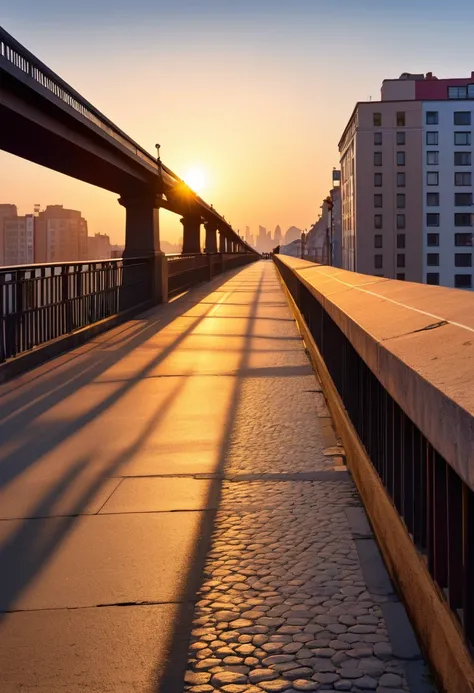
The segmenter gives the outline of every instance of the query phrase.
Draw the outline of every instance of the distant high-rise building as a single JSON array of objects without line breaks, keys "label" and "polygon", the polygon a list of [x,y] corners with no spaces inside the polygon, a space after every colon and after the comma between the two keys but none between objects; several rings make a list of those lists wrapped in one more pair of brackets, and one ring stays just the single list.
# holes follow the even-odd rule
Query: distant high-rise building
[{"label": "distant high-rise building", "polygon": [[275,245],[279,245],[281,241],[282,237],[281,227],[278,225],[277,225],[274,232],[274,243]]},{"label": "distant high-rise building", "polygon": [[403,74],[397,79],[383,80],[380,101],[358,102],[339,142],[341,170],[342,216],[342,263],[344,268],[369,274],[467,289],[473,289],[473,220],[472,127],[474,123],[474,71],[468,78],[439,79],[431,74]]},{"label": "distant high-rise building", "polygon": [[88,257],[87,238],[87,222],[82,216],[80,211],[66,209],[61,205],[50,205],[43,211],[39,212],[35,225],[35,261],[39,263],[81,261],[87,261]]},{"label": "distant high-rise building", "polygon": [[285,243],[288,244],[295,240],[301,239],[301,236],[302,230],[294,226],[290,226],[286,232],[285,237]]},{"label": "distant high-rise building", "polygon": [[32,214],[23,216],[11,216],[3,218],[2,248],[3,252],[2,264],[5,266],[22,265],[29,265],[34,263],[34,217]]},{"label": "distant high-rise building", "polygon": [[96,234],[93,236],[87,238],[87,259],[92,260],[97,260],[108,259],[112,257],[111,250],[110,237],[106,234]]},{"label": "distant high-rise building", "polygon": [[14,218],[18,217],[16,205],[12,204],[0,204],[0,265],[6,264],[4,262],[4,220],[10,218]]},{"label": "distant high-rise building", "polygon": [[256,240],[256,247],[259,252],[268,252],[272,249],[270,247],[271,241],[269,244],[268,235],[265,227],[259,225],[259,233]]}]

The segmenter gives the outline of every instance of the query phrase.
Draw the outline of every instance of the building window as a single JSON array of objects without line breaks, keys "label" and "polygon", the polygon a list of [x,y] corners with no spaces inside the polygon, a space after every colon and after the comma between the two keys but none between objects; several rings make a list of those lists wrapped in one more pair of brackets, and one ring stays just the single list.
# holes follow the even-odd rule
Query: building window
[{"label": "building window", "polygon": [[433,171],[428,171],[427,174],[427,181],[426,181],[428,186],[437,186],[439,183],[439,175],[437,171],[431,172]]},{"label": "building window", "polygon": [[397,194],[396,199],[397,208],[400,209],[404,209],[405,207],[405,194]]},{"label": "building window", "polygon": [[382,152],[374,152],[374,166],[382,166]]},{"label": "building window", "polygon": [[438,165],[439,163],[439,151],[434,150],[436,151],[427,151],[426,154],[426,161],[427,165]]},{"label": "building window", "polygon": [[405,247],[405,241],[406,237],[405,234],[397,234],[397,248],[400,249],[404,249]]},{"label": "building window", "polygon": [[454,216],[454,224],[456,227],[463,226],[463,227],[472,226],[472,214],[470,213],[455,213]]},{"label": "building window", "polygon": [[455,206],[472,206],[472,193],[455,193]]},{"label": "building window", "polygon": [[397,112],[396,119],[397,127],[404,127],[405,125],[405,112]]},{"label": "building window", "polygon": [[431,193],[427,193],[427,203],[426,201],[427,206],[439,206],[440,201],[440,197],[439,193],[433,193],[429,192]]},{"label": "building window", "polygon": [[457,166],[470,166],[471,164],[471,152],[455,152],[454,155],[454,165]]},{"label": "building window", "polygon": [[381,187],[382,185],[382,173],[374,173],[374,186],[377,187]]},{"label": "building window", "polygon": [[472,288],[472,274],[454,274],[454,282],[455,288]]},{"label": "building window", "polygon": [[455,246],[460,247],[470,247],[474,244],[472,242],[473,234],[471,233],[455,233]]},{"label": "building window", "polygon": [[403,152],[399,151],[398,153],[397,151],[397,165],[400,166],[404,166],[405,164],[405,152]]},{"label": "building window", "polygon": [[427,256],[427,266],[439,266],[439,253],[428,253]]},{"label": "building window", "polygon": [[374,237],[374,247],[377,248],[382,248],[383,246],[383,238],[382,234],[375,234]]},{"label": "building window", "polygon": [[471,172],[455,172],[455,186],[460,187],[467,187],[471,186],[471,182],[472,178]]},{"label": "building window", "polygon": [[458,112],[454,112],[454,125],[471,125],[471,112],[469,111],[462,111]]},{"label": "building window", "polygon": [[438,247],[439,245],[439,234],[437,233],[428,233],[427,236],[427,246],[430,247]]},{"label": "building window", "polygon": [[374,132],[374,145],[378,146],[382,145],[382,133],[380,132]]},{"label": "building window", "polygon": [[383,255],[381,254],[378,254],[374,255],[374,267],[377,269],[381,269],[383,266]]},{"label": "building window", "polygon": [[406,180],[404,172],[398,172],[397,175],[397,187],[405,187],[405,180]]},{"label": "building window", "polygon": [[374,228],[377,229],[382,229],[382,216],[381,214],[377,214],[375,215],[374,216]]},{"label": "building window", "polygon": [[397,229],[405,229],[406,225],[406,221],[405,214],[397,214],[396,223],[397,221]]},{"label": "building window", "polygon": [[448,99],[466,99],[467,97],[467,87],[465,86],[461,86],[459,87],[448,87]]},{"label": "building window", "polygon": [[472,254],[470,253],[456,253],[455,256],[455,266],[458,267],[472,267]]},{"label": "building window", "polygon": [[429,111],[427,112],[426,113],[426,124],[429,125],[438,125],[438,112],[433,111]]},{"label": "building window", "polygon": [[458,131],[454,133],[454,144],[457,145],[464,145],[468,146],[471,145],[471,133],[466,131]]},{"label": "building window", "polygon": [[405,138],[405,132],[397,132],[396,139],[397,145],[402,146],[404,146],[406,141]]},{"label": "building window", "polygon": [[396,275],[396,279],[399,280],[404,281],[405,279],[405,273],[397,273]]},{"label": "building window", "polygon": [[397,254],[397,267],[402,268],[406,267],[405,266],[405,254]]},{"label": "building window", "polygon": [[383,206],[383,199],[382,194],[374,194],[374,207],[379,208]]},{"label": "building window", "polygon": [[438,145],[438,132],[436,131],[427,131],[426,134],[426,144],[429,145]]},{"label": "building window", "polygon": [[373,125],[377,127],[383,126],[382,125],[382,114],[380,113],[373,113]]},{"label": "building window", "polygon": [[430,272],[426,274],[426,283],[432,285],[439,285],[439,273]]}]

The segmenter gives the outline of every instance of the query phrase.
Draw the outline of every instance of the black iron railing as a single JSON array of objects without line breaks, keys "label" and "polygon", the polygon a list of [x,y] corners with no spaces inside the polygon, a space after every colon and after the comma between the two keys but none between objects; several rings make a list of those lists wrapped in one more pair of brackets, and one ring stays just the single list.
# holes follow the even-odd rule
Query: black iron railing
[{"label": "black iron railing", "polygon": [[119,313],[151,301],[152,293],[152,277],[150,260],[138,259],[119,259],[85,263],[70,263],[24,266],[0,269],[0,363],[33,348]]},{"label": "black iron railing", "polygon": [[[439,454],[424,434],[405,413],[380,382],[330,315],[287,265],[274,255],[275,262],[312,335],[356,431],[376,471],[393,502],[420,554],[426,562],[430,573],[462,625],[468,646],[474,646],[474,492],[460,477],[446,459]],[[441,411],[432,416],[443,416]]]}]

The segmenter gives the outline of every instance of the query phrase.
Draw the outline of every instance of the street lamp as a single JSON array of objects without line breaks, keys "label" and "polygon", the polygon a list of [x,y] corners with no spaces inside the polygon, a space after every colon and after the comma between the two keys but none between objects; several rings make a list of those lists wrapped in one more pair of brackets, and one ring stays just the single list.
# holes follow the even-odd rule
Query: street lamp
[{"label": "street lamp", "polygon": [[302,230],[301,239],[301,259],[304,259],[305,251],[306,237],[307,233],[307,229],[306,228],[303,232]]}]

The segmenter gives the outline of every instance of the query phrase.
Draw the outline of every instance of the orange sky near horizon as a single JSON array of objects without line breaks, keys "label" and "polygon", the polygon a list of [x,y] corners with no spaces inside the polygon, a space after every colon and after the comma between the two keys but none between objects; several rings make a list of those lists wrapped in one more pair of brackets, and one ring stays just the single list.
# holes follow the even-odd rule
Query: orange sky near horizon
[{"label": "orange sky near horizon", "polygon": [[[206,15],[196,10],[207,2],[188,2],[189,14],[175,15],[160,1],[136,0],[134,18],[126,17],[128,3],[114,2],[121,11],[94,22],[96,7],[109,7],[109,0],[84,0],[74,22],[57,0],[44,0],[40,8],[31,0],[2,12],[2,26],[154,156],[154,143],[160,142],[162,160],[183,178],[190,169],[202,170],[206,182],[200,194],[243,233],[247,225],[255,234],[260,224],[273,231],[278,223],[284,232],[291,224],[306,229],[318,218],[320,204],[330,188],[332,167],[338,165],[337,143],[357,100],[378,99],[383,77],[396,77],[403,71],[422,72],[431,70],[443,77],[469,74],[474,65],[467,21],[457,24],[441,43],[433,43],[433,32],[441,32],[452,12],[430,1],[431,19],[421,16],[407,26],[408,1],[400,0],[400,8],[382,8],[371,0],[361,0],[356,14],[351,3],[341,0],[342,17],[337,20],[333,9],[319,0],[265,3],[269,10],[253,15],[248,2],[242,1],[242,12],[227,16],[224,9]],[[32,212],[34,204],[59,204],[82,211],[89,224],[89,233],[108,233],[114,243],[124,242],[124,210],[117,202],[117,196],[0,152],[0,202],[16,203],[21,214]],[[161,212],[162,238],[176,243],[182,232],[178,217]],[[470,4],[461,0],[457,3],[471,13]],[[397,28],[404,27],[402,44]]]}]

